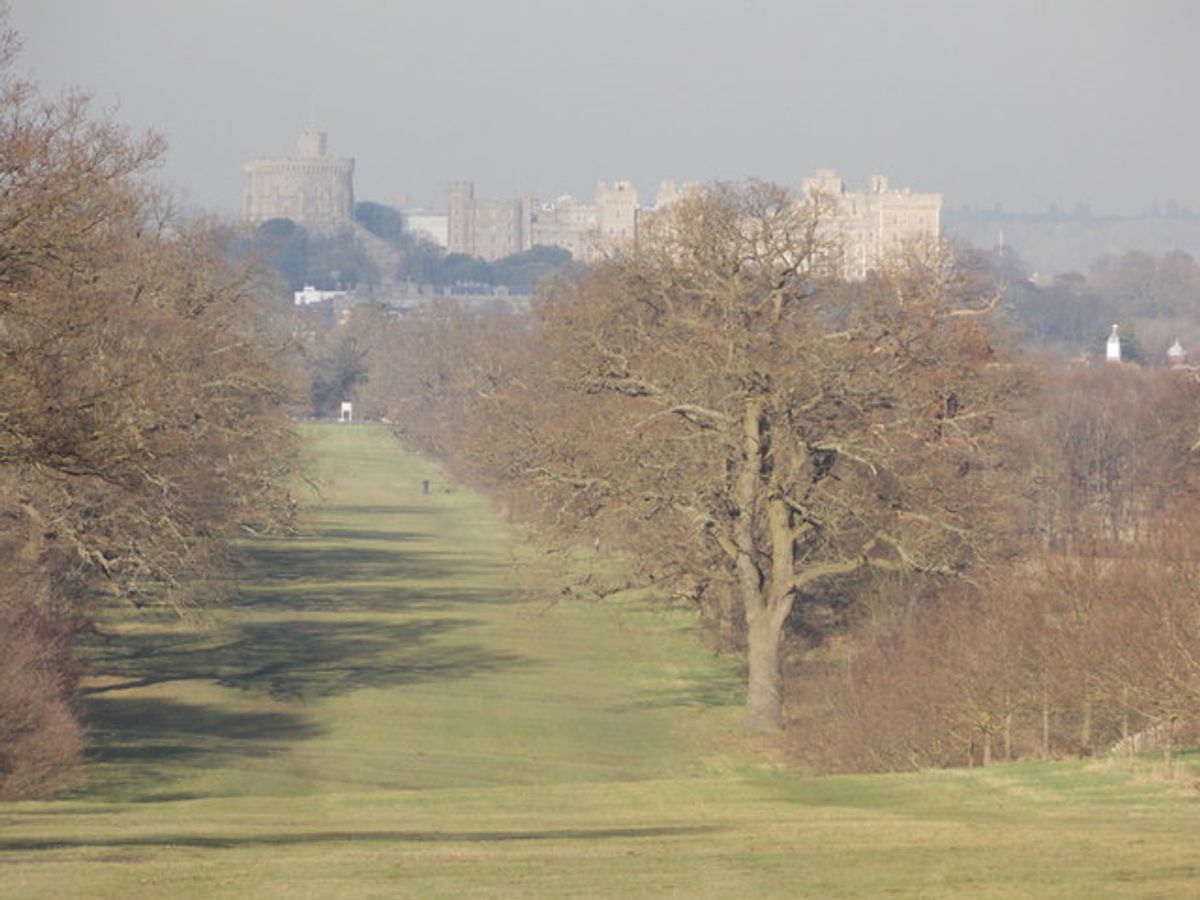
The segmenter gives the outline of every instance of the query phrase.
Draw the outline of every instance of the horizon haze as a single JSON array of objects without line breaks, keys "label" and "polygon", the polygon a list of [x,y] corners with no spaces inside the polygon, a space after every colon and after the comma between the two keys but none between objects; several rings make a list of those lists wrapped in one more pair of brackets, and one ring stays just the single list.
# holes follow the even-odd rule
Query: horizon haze
[{"label": "horizon haze", "polygon": [[144,0],[12,0],[10,17],[24,44],[14,70],[35,80],[47,94],[78,86],[132,131],[160,130],[171,143],[160,177],[179,188],[189,204],[229,216],[240,212],[246,160],[293,155],[296,137],[313,116],[334,155],[355,157],[357,199],[444,208],[448,181],[472,178],[480,196],[590,196],[596,180],[630,179],[649,203],[660,180],[769,179],[793,186],[817,168],[835,168],[856,188],[877,172],[897,186],[944,194],[946,205],[1033,211],[1087,204],[1098,214],[1135,214],[1169,202],[1200,211],[1200,118],[1190,113],[1200,62],[1191,45],[1200,31],[1200,7],[1181,0],[1034,3],[1024,0],[986,7],[950,2],[793,3],[751,0],[737,7],[708,0],[588,3],[512,0],[503,4],[454,0],[425,4],[349,0],[337,8],[310,0],[213,0],[197,5]]}]

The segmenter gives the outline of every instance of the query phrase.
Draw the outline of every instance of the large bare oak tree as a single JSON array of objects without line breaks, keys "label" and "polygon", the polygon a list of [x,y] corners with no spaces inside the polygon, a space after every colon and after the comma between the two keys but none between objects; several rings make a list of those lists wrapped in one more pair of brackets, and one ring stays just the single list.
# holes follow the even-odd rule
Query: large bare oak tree
[{"label": "large bare oak tree", "polygon": [[778,186],[757,183],[742,187],[716,184],[647,220],[636,247],[598,266],[579,283],[559,286],[543,304],[530,365],[482,410],[476,444],[494,456],[507,439],[514,449],[493,471],[538,485],[561,524],[617,540],[665,578],[674,578],[744,628],[748,658],[747,725],[772,730],[784,720],[780,653],[786,625],[798,599],[817,597],[836,579],[874,567],[954,574],[978,557],[985,538],[974,526],[978,516],[993,516],[1003,494],[991,488],[1004,476],[992,451],[997,419],[1019,388],[1022,374],[996,357],[982,319],[994,302],[943,246],[915,248],[890,271],[861,284],[846,285],[832,276],[838,257],[820,197],[797,199]]}]

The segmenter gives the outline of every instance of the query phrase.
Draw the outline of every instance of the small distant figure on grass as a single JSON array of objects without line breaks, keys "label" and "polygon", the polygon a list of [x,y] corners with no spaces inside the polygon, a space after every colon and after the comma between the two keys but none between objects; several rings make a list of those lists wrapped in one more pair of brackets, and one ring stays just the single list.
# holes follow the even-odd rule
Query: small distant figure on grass
[{"label": "small distant figure on grass", "polygon": [[422,481],[422,491],[423,495],[428,495],[430,491],[430,482],[427,478]]}]

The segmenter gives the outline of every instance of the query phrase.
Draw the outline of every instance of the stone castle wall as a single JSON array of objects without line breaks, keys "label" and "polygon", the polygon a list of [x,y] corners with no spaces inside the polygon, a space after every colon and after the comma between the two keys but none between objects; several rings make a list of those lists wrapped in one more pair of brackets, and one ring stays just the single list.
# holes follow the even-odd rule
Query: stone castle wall
[{"label": "stone castle wall", "polygon": [[841,243],[845,276],[851,280],[860,280],[908,243],[939,238],[940,232],[941,194],[915,193],[907,188],[890,188],[884,176],[872,176],[866,191],[847,192],[844,181],[832,170],[821,170],[814,176],[803,180],[802,191],[806,197],[819,196],[829,211],[828,228]]},{"label": "stone castle wall", "polygon": [[511,200],[476,199],[471,181],[455,181],[450,184],[448,195],[448,228],[450,252],[463,253],[492,261],[539,246],[557,246],[568,250],[577,260],[592,261],[610,251],[621,243],[635,239],[638,211],[638,195],[631,182],[598,183],[593,203],[584,203],[567,196],[552,203],[543,203],[531,197]]},{"label": "stone castle wall", "polygon": [[301,135],[298,144],[298,156],[293,158],[252,160],[244,165],[247,181],[244,197],[244,215],[253,225],[275,218],[287,218],[305,227],[321,230],[336,229],[350,225],[353,221],[354,197],[353,185],[354,159],[329,156],[326,151],[326,141],[323,133],[309,131]]},{"label": "stone castle wall", "polygon": [[[550,204],[531,197],[509,200],[476,199],[471,181],[452,181],[448,191],[446,234],[448,250],[492,261],[542,245],[564,247],[578,260],[591,262],[636,239],[640,210],[637,190],[630,181],[598,182],[592,203],[562,197]],[[942,196],[890,188],[885,177],[874,176],[865,191],[850,192],[835,171],[823,170],[802,182],[804,196],[820,196],[829,213],[828,230],[841,244],[846,278],[861,279],[908,242],[939,237]],[[354,224],[353,159],[329,156],[325,134],[311,129],[300,135],[295,158],[253,160],[245,164],[244,217],[253,224],[284,217],[310,229],[335,230]],[[659,198],[660,208],[699,188],[665,184]]]}]

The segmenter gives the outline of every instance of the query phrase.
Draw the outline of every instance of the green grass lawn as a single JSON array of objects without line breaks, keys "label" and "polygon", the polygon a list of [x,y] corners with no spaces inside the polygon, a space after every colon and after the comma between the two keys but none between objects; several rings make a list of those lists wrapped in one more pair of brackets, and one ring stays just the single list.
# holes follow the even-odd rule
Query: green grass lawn
[{"label": "green grass lawn", "polygon": [[737,667],[702,650],[688,616],[625,594],[601,603],[563,598],[565,571],[605,576],[600,560],[543,555],[467,491],[450,489],[436,469],[398,451],[385,430],[368,426],[319,426],[310,430],[322,489],[304,537],[247,545],[230,607],[195,621],[113,618],[87,648],[92,667],[85,703],[94,749],[86,784],[59,802],[0,804],[0,898],[239,897],[245,898],[540,897],[1200,897],[1200,800],[1194,788],[1107,764],[1029,764],[895,776],[809,778],[784,771],[737,729],[739,690]]}]

